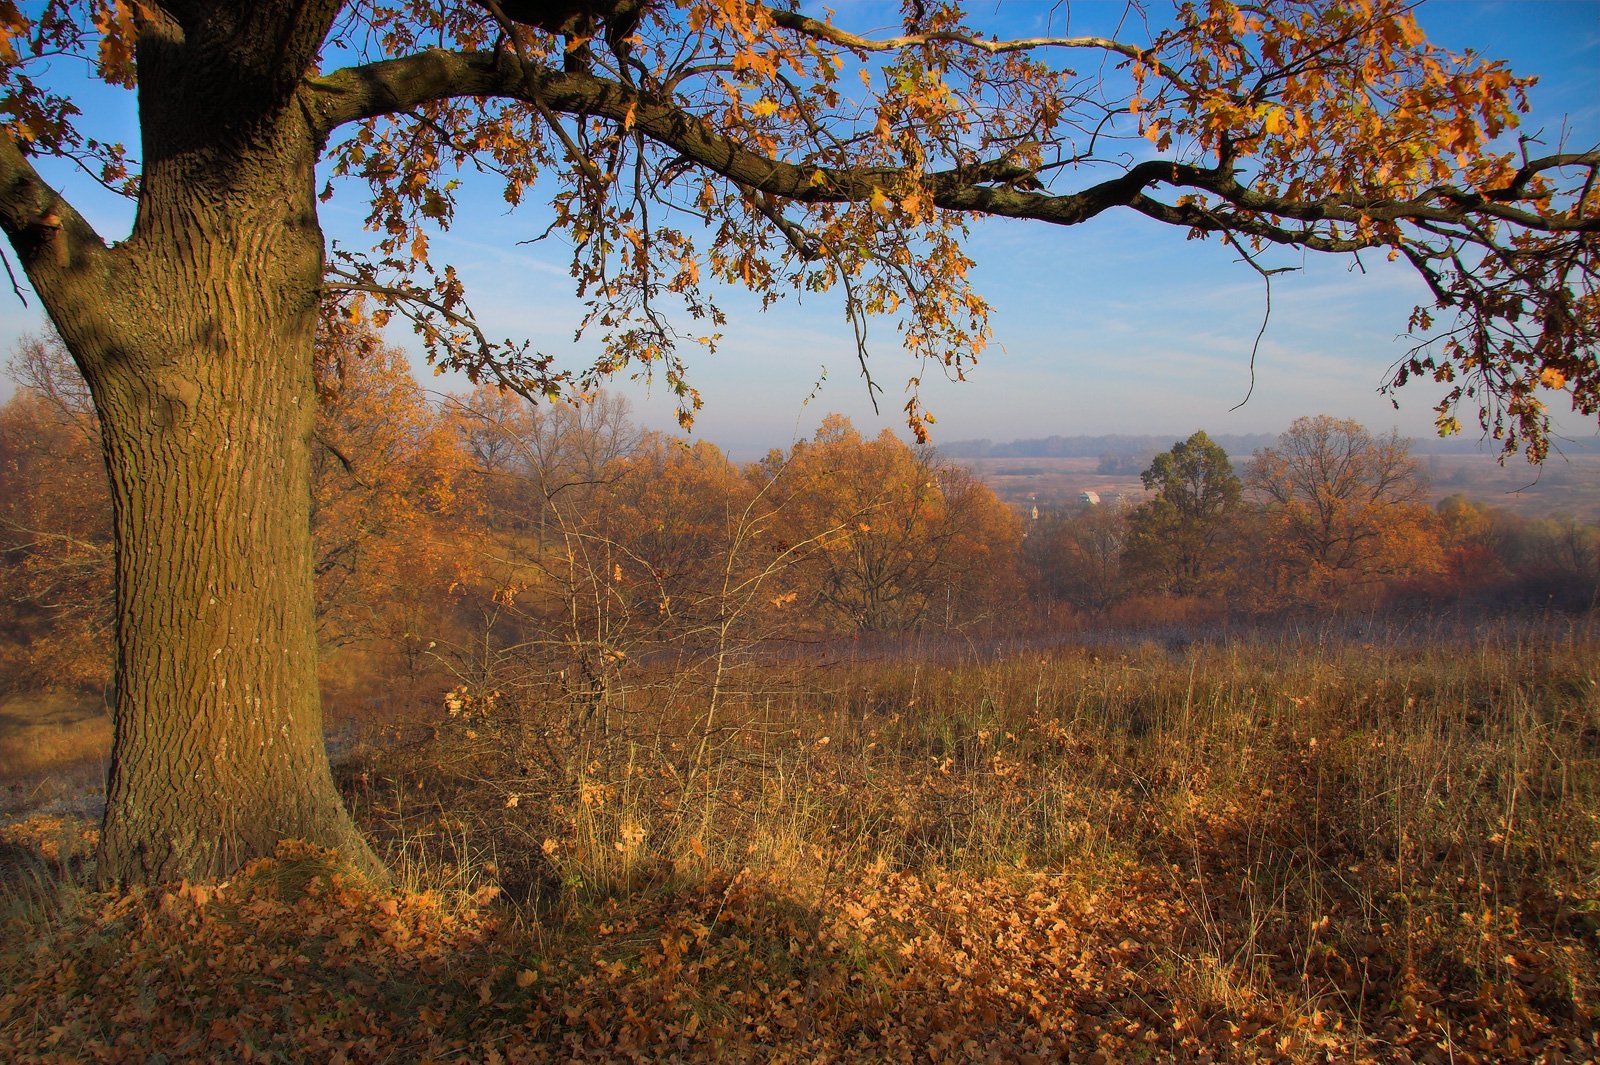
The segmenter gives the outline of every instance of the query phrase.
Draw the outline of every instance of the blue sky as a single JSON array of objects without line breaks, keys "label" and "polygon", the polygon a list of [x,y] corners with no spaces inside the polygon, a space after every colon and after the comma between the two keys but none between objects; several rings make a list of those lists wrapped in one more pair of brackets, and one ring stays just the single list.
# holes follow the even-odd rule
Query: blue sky
[{"label": "blue sky", "polygon": [[[924,376],[923,400],[938,418],[935,441],[1102,433],[1277,432],[1299,415],[1326,413],[1420,436],[1431,435],[1436,386],[1420,381],[1401,391],[1398,412],[1375,390],[1409,345],[1399,336],[1421,289],[1407,269],[1371,257],[1360,274],[1345,259],[1280,259],[1305,268],[1274,280],[1272,318],[1256,361],[1254,392],[1243,408],[1232,410],[1251,387],[1249,359],[1263,310],[1262,282],[1227,249],[1130,216],[1108,215],[1071,229],[993,219],[975,224],[968,252],[977,260],[976,286],[993,305],[994,343],[965,383],[947,382],[935,370]],[[746,295],[722,292],[730,317],[718,355],[694,358],[691,378],[707,399],[695,432],[745,457],[809,433],[827,411],[844,411],[863,429],[901,428],[901,386],[917,368],[898,350],[891,322],[875,326],[872,369],[887,391],[875,416],[867,400],[838,296],[828,293],[762,313]],[[1427,0],[1418,17],[1435,42],[1509,60],[1515,72],[1540,76],[1523,132],[1541,130],[1552,143],[1565,116],[1574,148],[1600,143],[1600,1],[1583,0],[1489,3],[1472,0]],[[456,263],[489,335],[529,338],[540,351],[571,352],[577,366],[594,346],[572,344],[580,314],[562,247],[516,245],[545,226],[536,201],[508,219],[496,188],[486,187],[463,205],[455,228],[433,242],[434,259]],[[129,94],[88,86],[79,102],[97,134],[137,143]],[[126,204],[56,172],[74,202],[111,240],[125,232],[132,217]],[[327,235],[351,245],[362,242],[363,203],[347,194],[323,206]],[[622,382],[642,422],[663,430],[675,426],[665,387]],[[36,299],[26,308],[8,294],[0,303],[0,349],[40,326]],[[1002,9],[1020,32],[1035,32],[1061,10],[1046,0],[1021,0]],[[1078,0],[1072,5],[1073,31],[1122,11],[1122,3]],[[835,2],[851,25],[870,26],[881,9],[888,24],[892,8]],[[1570,413],[1558,424],[1569,435],[1594,436],[1595,425]],[[391,339],[412,348],[403,328]]]}]

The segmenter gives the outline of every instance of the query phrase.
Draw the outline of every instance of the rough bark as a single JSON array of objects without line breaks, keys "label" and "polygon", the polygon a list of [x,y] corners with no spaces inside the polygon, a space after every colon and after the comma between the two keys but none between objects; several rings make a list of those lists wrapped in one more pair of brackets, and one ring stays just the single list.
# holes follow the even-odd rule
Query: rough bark
[{"label": "rough bark", "polygon": [[146,160],[138,221],[122,260],[124,306],[139,316],[120,329],[122,345],[85,360],[102,423],[115,514],[118,654],[113,757],[101,854],[102,878],[143,882],[224,875],[288,837],[333,846],[372,872],[377,865],[341,805],[325,753],[317,675],[309,525],[309,454],[315,400],[310,367],[324,260],[314,198],[315,136],[292,98],[265,79],[253,79],[246,94],[225,77],[195,76],[194,40],[152,32],[141,38],[141,114]]},{"label": "rough bark", "polygon": [[334,847],[370,874],[382,871],[343,808],[325,754],[318,687],[309,527],[310,440],[315,400],[310,369],[323,268],[323,239],[315,214],[314,167],[320,143],[298,101],[296,83],[321,33],[306,25],[306,4],[271,25],[272,5],[246,5],[235,26],[214,14],[207,23],[148,17],[139,33],[140,109],[144,162],[137,220],[129,240],[109,249],[42,183],[15,149],[9,156],[10,202],[34,206],[5,219],[31,278],[89,383],[101,423],[115,516],[117,653],[113,748],[99,874],[108,883],[220,878],[289,837]]}]

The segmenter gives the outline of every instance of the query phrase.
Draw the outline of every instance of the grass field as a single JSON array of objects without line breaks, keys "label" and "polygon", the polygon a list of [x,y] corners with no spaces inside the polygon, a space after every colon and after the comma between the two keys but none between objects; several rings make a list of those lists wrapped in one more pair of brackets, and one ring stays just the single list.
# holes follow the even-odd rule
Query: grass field
[{"label": "grass field", "polygon": [[72,693],[51,692],[0,696],[0,799],[0,815],[64,803],[80,806],[85,799],[92,800],[102,786],[111,740],[111,722],[103,698]]},{"label": "grass field", "polygon": [[545,1061],[997,1061],[1574,1062],[1600,1059],[1600,631],[1556,626],[1462,634],[1448,642],[1303,638],[1058,650],[975,659],[950,655],[748,668],[708,696],[682,677],[619,694],[603,714],[470,691],[457,713],[374,724],[338,770],[349,802],[397,871],[396,888],[365,888],[328,856],[294,845],[229,882],[123,896],[88,891],[90,828],[69,819],[35,817],[0,832],[7,876],[0,968],[0,1059],[20,1061],[142,1060]]}]

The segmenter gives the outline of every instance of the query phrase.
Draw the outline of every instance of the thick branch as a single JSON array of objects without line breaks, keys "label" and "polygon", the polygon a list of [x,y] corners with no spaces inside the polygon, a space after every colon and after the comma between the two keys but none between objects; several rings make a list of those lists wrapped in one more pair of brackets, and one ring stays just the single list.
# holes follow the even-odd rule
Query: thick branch
[{"label": "thick branch", "polygon": [[109,295],[107,270],[110,253],[104,241],[78,212],[38,174],[9,133],[0,130],[0,226],[11,243],[32,286],[58,324],[65,325],[80,312],[103,304]]},{"label": "thick branch", "polygon": [[851,170],[807,168],[766,157],[715,131],[710,124],[670,104],[651,99],[626,86],[583,72],[556,72],[525,61],[506,51],[455,52],[431,50],[406,57],[349,68],[311,81],[313,113],[321,119],[324,134],[349,122],[410,110],[432,101],[465,96],[499,96],[526,101],[552,111],[625,121],[644,134],[679,151],[684,156],[747,187],[786,198],[812,202],[857,200],[903,178],[903,170],[888,167]]},{"label": "thick branch", "polygon": [[[633,128],[708,169],[752,190],[799,202],[858,202],[879,191],[901,188],[917,175],[896,167],[833,168],[795,164],[753,152],[698,117],[623,85],[581,72],[556,72],[525,63],[504,52],[459,53],[434,50],[407,57],[343,70],[310,83],[316,95],[313,105],[326,133],[345,123],[410,109],[445,97],[497,95],[529,101],[549,110],[629,122]],[[998,161],[925,175],[936,205],[949,210],[965,210],[1076,225],[1111,207],[1128,205],[1147,186],[1160,182],[1194,184],[1203,172],[1186,165],[1153,162],[1139,165],[1128,173],[1073,195],[1051,195],[983,184],[990,181],[1013,181],[1024,173],[1014,163]],[[1218,183],[1207,179],[1202,188]]]},{"label": "thick branch", "polygon": [[1141,194],[1129,204],[1133,209],[1155,220],[1204,232],[1242,234],[1259,238],[1275,244],[1298,246],[1321,252],[1336,253],[1356,252],[1383,244],[1381,237],[1335,236],[1308,228],[1293,229],[1275,224],[1260,216],[1215,211],[1192,204],[1168,204]]},{"label": "thick branch", "polygon": [[[343,70],[312,82],[314,109],[328,133],[341,124],[416,107],[430,101],[462,96],[502,96],[532,102],[545,110],[621,121],[695,162],[751,190],[803,203],[855,202],[916,183],[924,184],[940,208],[1044,221],[1061,225],[1079,224],[1111,208],[1130,206],[1163,221],[1215,229],[1219,216],[1156,204],[1144,195],[1157,185],[1208,192],[1254,218],[1227,215],[1238,228],[1273,241],[1333,252],[1368,246],[1369,241],[1273,224],[1266,217],[1363,226],[1375,222],[1458,223],[1475,214],[1485,214],[1542,232],[1600,232],[1600,218],[1553,218],[1505,205],[1501,196],[1469,194],[1450,186],[1437,186],[1409,199],[1345,199],[1299,201],[1264,193],[1240,183],[1230,167],[1205,168],[1167,161],[1141,162],[1122,175],[1074,193],[1058,194],[1009,187],[1021,172],[1004,160],[921,175],[892,167],[833,168],[787,162],[753,151],[677,106],[585,72],[557,72],[525,62],[506,52],[430,52]],[[1532,161],[1523,169],[1600,164],[1600,153],[1590,152]]]}]

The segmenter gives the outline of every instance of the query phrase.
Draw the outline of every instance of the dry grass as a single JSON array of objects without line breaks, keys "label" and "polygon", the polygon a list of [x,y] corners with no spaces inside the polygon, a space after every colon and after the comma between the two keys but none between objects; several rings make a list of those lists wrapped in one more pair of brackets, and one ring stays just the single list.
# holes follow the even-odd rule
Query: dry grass
[{"label": "dry grass", "polygon": [[74,801],[101,788],[111,743],[111,720],[101,697],[68,693],[35,693],[0,697],[0,812],[44,806],[52,802]]},{"label": "dry grass", "polygon": [[[33,859],[33,888],[13,891],[20,944],[1,955],[0,1056],[47,1061],[46,1038],[66,1060],[117,1057],[117,1025],[137,1013],[159,1018],[140,1049],[198,1061],[204,1047],[244,1047],[268,1060],[343,1053],[351,1060],[872,1060],[1579,1061],[1600,1058],[1600,639],[1581,628],[1410,646],[1404,640],[1263,642],[1012,655],[994,660],[749,667],[710,734],[694,686],[642,677],[599,716],[469,696],[464,713],[374,736],[342,769],[348,798],[403,872],[398,895],[372,896],[301,853],[315,874],[264,888],[271,862],[221,892],[88,900],[46,886],[71,882],[70,859]],[[26,855],[59,826],[37,825],[7,843]],[[131,993],[101,994],[133,974],[159,1011]]]}]

